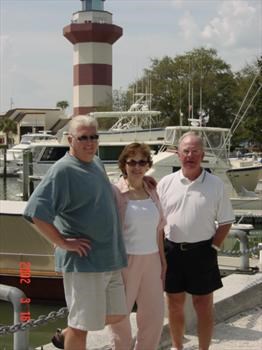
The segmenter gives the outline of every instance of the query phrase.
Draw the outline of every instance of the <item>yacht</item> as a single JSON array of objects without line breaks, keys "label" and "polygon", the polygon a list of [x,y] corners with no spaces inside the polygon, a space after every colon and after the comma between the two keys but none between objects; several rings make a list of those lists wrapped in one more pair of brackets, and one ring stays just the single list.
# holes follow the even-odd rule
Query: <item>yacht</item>
[{"label": "yacht", "polygon": [[151,104],[152,94],[148,93],[134,93],[134,102],[127,111],[97,112],[89,113],[97,119],[102,118],[114,118],[117,120],[109,130],[99,130],[99,144],[98,155],[104,164],[110,180],[114,182],[119,177],[120,173],[117,163],[119,156],[125,146],[133,142],[143,142],[148,144],[152,150],[152,154],[157,154],[157,153],[163,145],[165,128],[156,126],[160,124],[159,121],[161,112],[153,110],[151,110]]},{"label": "yacht", "polygon": [[8,176],[19,176],[19,170],[21,169],[21,165],[23,160],[23,152],[31,147],[31,145],[42,142],[46,143],[59,144],[56,136],[47,131],[44,131],[36,133],[30,133],[22,135],[20,143],[16,145],[9,149],[7,149],[5,158],[4,160],[4,155],[0,155],[0,175],[3,175],[4,169],[4,162],[6,162],[6,172]]},{"label": "yacht", "polygon": [[[18,180],[22,183],[23,192],[23,196],[26,195],[26,196],[30,195],[39,182],[43,177],[51,166],[58,160],[64,156],[69,149],[69,144],[67,140],[67,134],[64,132],[61,141],[54,140],[53,143],[51,140],[31,143],[27,148],[23,150],[22,154],[23,153],[21,162],[18,162],[19,168],[17,172],[18,176],[19,176]],[[31,193],[24,193],[25,190]]]},{"label": "yacht", "polygon": [[[27,297],[36,301],[47,302],[51,300],[58,302],[64,301],[64,295],[62,277],[61,273],[54,272],[54,245],[48,241],[38,232],[36,227],[23,218],[23,213],[27,203],[24,201],[10,201],[0,200],[0,219],[1,223],[0,238],[0,283],[16,287],[24,291]],[[27,271],[29,278],[23,283],[21,283],[21,270]]]},{"label": "yacht", "polygon": [[231,167],[227,173],[234,187],[238,193],[242,193],[248,191],[256,191],[258,183],[262,177],[262,163],[255,159],[249,158],[231,158],[229,159]]},{"label": "yacht", "polygon": [[[156,127],[152,127],[157,123],[156,119],[160,116],[160,111],[151,110],[151,99],[152,95],[147,93],[134,93],[134,102],[127,111],[99,112],[95,112],[89,113],[96,118],[116,118],[114,125],[108,130],[99,130],[99,142],[98,155],[104,164],[109,178],[113,181],[119,177],[120,172],[117,164],[119,156],[125,146],[132,142],[146,142],[150,147],[153,154],[157,153],[163,144],[164,138],[164,128]],[[57,139],[53,141],[49,140],[42,140],[38,142],[34,141],[29,144],[24,145],[24,150],[26,149],[32,153],[31,178],[35,181],[39,181],[51,165],[63,156],[69,148],[67,137],[68,131],[59,132],[61,139],[59,143]],[[20,164],[22,164],[22,151],[20,157]],[[28,171],[23,171],[23,173],[28,173]]]}]

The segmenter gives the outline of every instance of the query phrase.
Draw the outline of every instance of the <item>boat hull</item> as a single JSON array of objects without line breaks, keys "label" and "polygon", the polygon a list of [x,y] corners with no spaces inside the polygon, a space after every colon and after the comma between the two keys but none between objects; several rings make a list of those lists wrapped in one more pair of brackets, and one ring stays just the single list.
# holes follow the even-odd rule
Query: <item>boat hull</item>
[{"label": "boat hull", "polygon": [[262,204],[262,197],[260,196],[256,197],[231,197],[230,199],[234,210],[241,209],[248,211],[253,210],[260,210],[261,212]]},{"label": "boat hull", "polygon": [[32,276],[30,280],[30,284],[25,284],[21,283],[21,279],[18,271],[17,273],[13,274],[9,272],[2,269],[0,272],[0,284],[2,284],[18,288],[25,293],[26,297],[30,298],[32,303],[47,303],[49,304],[53,302],[58,303],[65,304],[65,300],[62,275],[58,275],[55,277],[50,272],[50,276],[46,275],[47,276]]},{"label": "boat hull", "polygon": [[63,288],[62,275],[55,272],[54,261],[54,246],[43,237],[36,229],[36,227],[23,218],[23,212],[27,202],[17,201],[8,201],[0,200],[0,224],[1,228],[0,233],[0,283],[16,287],[24,291],[26,295],[34,301],[44,300],[49,301],[64,302],[64,292]]},{"label": "boat hull", "polygon": [[262,164],[254,164],[251,166],[234,167],[232,168],[227,170],[227,174],[229,178],[237,193],[241,193],[246,190],[249,191],[255,191],[258,184],[259,180],[262,175]]}]

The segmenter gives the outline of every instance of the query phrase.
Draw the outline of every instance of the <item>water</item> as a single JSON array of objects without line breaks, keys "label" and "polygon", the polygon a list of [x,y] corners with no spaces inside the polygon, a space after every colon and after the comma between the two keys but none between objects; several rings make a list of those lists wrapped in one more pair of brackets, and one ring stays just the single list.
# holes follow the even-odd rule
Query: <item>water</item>
[{"label": "water", "polygon": [[5,179],[2,177],[0,177],[0,200],[21,200],[21,197],[17,196],[22,192],[22,186],[21,182],[19,182],[17,177],[12,177]]},{"label": "water", "polygon": [[[66,328],[66,318],[62,319],[61,318],[53,322],[49,322],[48,324],[39,326],[35,328],[31,328],[29,334],[29,346],[35,348],[45,344],[50,343],[51,339],[55,332],[56,328]],[[58,311],[63,305],[47,305],[31,304],[30,309],[31,319],[37,319],[41,315],[48,315],[52,311]],[[4,301],[0,301],[0,324],[5,325],[13,325],[13,315],[12,304]],[[13,335],[7,335],[3,336],[0,336],[0,350],[13,350]]]}]

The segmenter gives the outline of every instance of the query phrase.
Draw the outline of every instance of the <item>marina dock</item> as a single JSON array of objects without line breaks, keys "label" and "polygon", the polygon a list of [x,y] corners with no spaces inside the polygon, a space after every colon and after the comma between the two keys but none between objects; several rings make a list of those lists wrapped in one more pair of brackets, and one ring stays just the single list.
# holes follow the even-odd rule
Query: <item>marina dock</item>
[{"label": "marina dock", "polygon": [[[213,344],[210,350],[233,350],[242,349],[256,350],[262,347],[261,341],[262,337],[262,297],[261,293],[262,285],[262,273],[257,271],[261,269],[258,258],[260,252],[256,251],[250,255],[247,271],[240,271],[241,261],[242,255],[234,256],[231,253],[219,256],[219,263],[221,274],[223,277],[224,288],[215,292],[215,305],[217,316]],[[22,219],[22,214],[26,202],[18,201],[4,201],[0,200],[0,209],[1,223],[14,222],[15,219],[20,220],[11,230],[8,226],[4,226],[10,239],[12,231],[16,232],[18,226],[20,240],[23,229],[22,224],[27,223]],[[197,350],[197,339],[194,326],[195,320],[192,306],[189,301],[187,304],[188,311],[187,326],[187,331],[185,339],[185,349]],[[96,332],[91,332],[88,338],[88,350],[109,350],[109,338],[106,330]],[[262,222],[262,210],[235,210],[236,222],[246,223],[249,219],[251,224],[255,218],[255,223]],[[170,349],[170,338],[168,328],[168,320],[166,317],[163,324],[163,333],[160,345],[158,350],[166,350]],[[135,319],[136,315],[132,314],[131,319],[132,319],[133,335],[137,332]],[[56,350],[51,344],[46,344],[42,346],[42,350]],[[230,328],[231,332],[225,339],[223,334]],[[251,230],[247,240],[253,239]],[[259,241],[261,238],[261,233],[259,233]],[[10,241],[15,242],[15,238]],[[32,237],[36,238],[37,234]],[[30,246],[32,242],[30,239]]]},{"label": "marina dock", "polygon": [[[238,274],[234,273],[222,279],[225,286],[214,293],[214,302],[216,315],[214,333],[210,350],[236,350],[240,349],[247,350],[257,350],[262,348],[262,296],[261,292],[262,284],[262,272],[254,274]],[[189,297],[186,304],[186,332],[184,345],[186,350],[194,350],[198,349],[197,337],[195,331],[195,318],[194,311]],[[102,330],[104,331],[90,332],[87,343],[88,350],[110,350],[110,342],[107,329]],[[169,350],[171,346],[167,317],[165,317],[163,325],[163,330],[160,344],[158,350]],[[135,312],[131,314],[132,331],[134,337],[136,332]],[[51,344],[47,344],[42,347],[42,350],[55,350],[56,348]],[[41,350],[41,348],[36,349]]]}]

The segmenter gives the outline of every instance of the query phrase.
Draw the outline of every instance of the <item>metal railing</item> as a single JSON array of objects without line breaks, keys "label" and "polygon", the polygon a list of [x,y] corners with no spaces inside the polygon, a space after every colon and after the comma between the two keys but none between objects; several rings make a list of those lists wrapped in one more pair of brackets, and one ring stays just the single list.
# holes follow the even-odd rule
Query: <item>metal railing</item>
[{"label": "metal railing", "polygon": [[239,248],[232,247],[232,249],[223,249],[220,251],[220,255],[227,256],[240,256],[240,265],[237,270],[241,272],[250,272],[249,260],[251,255],[256,255],[259,257],[262,246],[259,241],[251,247],[250,241],[255,242],[254,238],[257,236],[251,234],[254,229],[253,225],[249,224],[234,224],[230,230],[228,237],[229,239],[232,238],[239,240]]},{"label": "metal railing", "polygon": [[[0,299],[3,300],[7,301],[12,303],[14,311],[14,324],[16,324],[21,321],[20,320],[20,316],[23,311],[23,307],[21,301],[22,298],[26,298],[25,294],[19,289],[18,288],[0,284]],[[29,348],[29,331],[27,330],[24,331],[20,330],[16,330],[18,331],[14,333],[14,350],[28,350]]]}]

